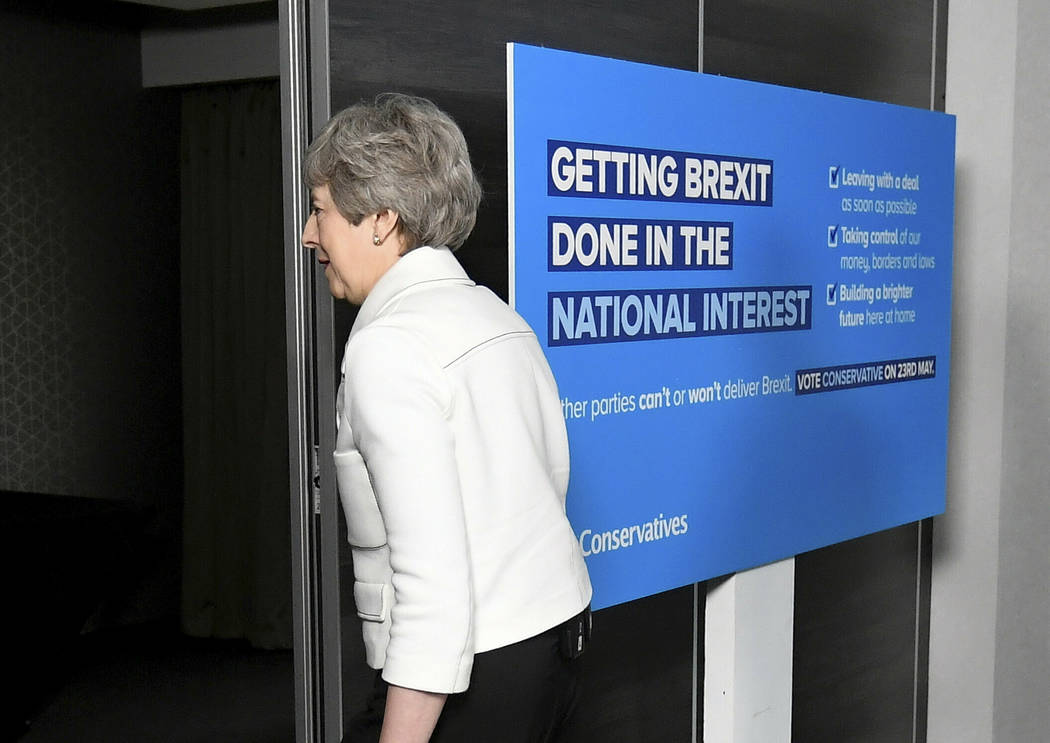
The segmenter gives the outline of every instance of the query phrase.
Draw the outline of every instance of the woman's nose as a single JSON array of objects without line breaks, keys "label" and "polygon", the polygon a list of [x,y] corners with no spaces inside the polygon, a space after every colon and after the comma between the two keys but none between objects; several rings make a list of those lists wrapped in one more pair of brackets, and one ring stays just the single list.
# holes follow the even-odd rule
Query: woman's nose
[{"label": "woman's nose", "polygon": [[316,233],[315,215],[311,214],[308,218],[304,226],[301,241],[303,246],[308,249],[313,249],[317,247]]}]

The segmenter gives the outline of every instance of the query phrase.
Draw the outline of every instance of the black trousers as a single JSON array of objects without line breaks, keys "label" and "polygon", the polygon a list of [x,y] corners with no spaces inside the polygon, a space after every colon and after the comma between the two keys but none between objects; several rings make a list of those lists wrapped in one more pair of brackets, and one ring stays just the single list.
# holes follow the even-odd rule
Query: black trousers
[{"label": "black trousers", "polygon": [[[561,625],[533,637],[505,647],[475,655],[469,688],[463,693],[449,695],[430,743],[553,743],[575,708],[582,681],[585,654],[570,660],[561,649]],[[365,710],[352,717],[347,724],[348,743],[375,743],[379,740],[388,686],[377,671],[375,684]]]}]

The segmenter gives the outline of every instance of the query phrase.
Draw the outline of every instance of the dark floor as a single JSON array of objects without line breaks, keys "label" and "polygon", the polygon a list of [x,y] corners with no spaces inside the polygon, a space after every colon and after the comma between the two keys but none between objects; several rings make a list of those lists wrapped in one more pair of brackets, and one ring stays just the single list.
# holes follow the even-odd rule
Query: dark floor
[{"label": "dark floor", "polygon": [[289,743],[294,740],[294,699],[292,651],[259,651],[240,641],[218,641],[187,638],[165,625],[152,624],[98,631],[80,637],[74,645],[68,665],[53,689],[41,695],[25,733],[12,739],[24,743],[154,743],[200,743],[219,741],[226,743]]}]

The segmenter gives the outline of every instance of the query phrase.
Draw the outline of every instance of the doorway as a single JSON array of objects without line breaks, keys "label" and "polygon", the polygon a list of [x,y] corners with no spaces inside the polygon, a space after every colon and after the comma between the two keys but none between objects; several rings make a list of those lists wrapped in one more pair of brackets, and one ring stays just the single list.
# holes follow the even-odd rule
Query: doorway
[{"label": "doorway", "polygon": [[[0,215],[0,301],[3,444],[0,448],[0,487],[5,499],[3,540],[14,614],[14,673],[23,681],[1,732],[4,740],[194,740],[216,736],[285,742],[293,737],[294,706],[291,643],[284,376],[273,382],[271,368],[284,369],[279,120],[276,82],[204,89],[142,89],[138,35],[145,18],[142,9],[120,3],[8,3],[0,11],[0,39],[11,63],[2,69],[4,209]],[[234,111],[243,97],[272,120],[269,144],[277,163],[270,200],[246,194],[265,179],[255,171],[239,178],[211,174],[194,187],[227,227],[261,251],[276,250],[275,302],[256,310],[249,300],[270,288],[263,261],[235,260],[248,270],[203,261],[231,255],[228,240],[215,236],[197,259],[180,244],[186,217],[201,210],[186,204],[185,117],[196,95],[215,111]],[[220,202],[217,187],[226,180],[264,216],[250,216],[233,197]],[[228,133],[219,139],[252,167],[261,164]],[[208,466],[186,467],[182,453],[197,447]],[[217,304],[221,296],[242,302],[238,323],[232,305]],[[196,285],[186,279],[189,262],[201,267]],[[275,249],[260,237],[276,224]],[[191,404],[188,390],[208,389]],[[258,402],[270,385],[280,393]],[[264,332],[276,322],[276,342]]]}]

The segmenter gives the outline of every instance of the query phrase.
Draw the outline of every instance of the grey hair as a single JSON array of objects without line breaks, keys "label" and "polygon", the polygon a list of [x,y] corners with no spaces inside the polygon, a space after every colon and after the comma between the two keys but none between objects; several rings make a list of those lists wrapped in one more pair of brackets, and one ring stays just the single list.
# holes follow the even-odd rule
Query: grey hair
[{"label": "grey hair", "polygon": [[310,189],[328,184],[334,204],[342,215],[355,225],[368,215],[389,209],[399,213],[398,226],[407,250],[423,245],[459,247],[473,229],[482,191],[471,163],[463,134],[452,118],[427,99],[386,92],[371,102],[359,102],[335,114],[307,150],[304,165],[304,180]]}]

